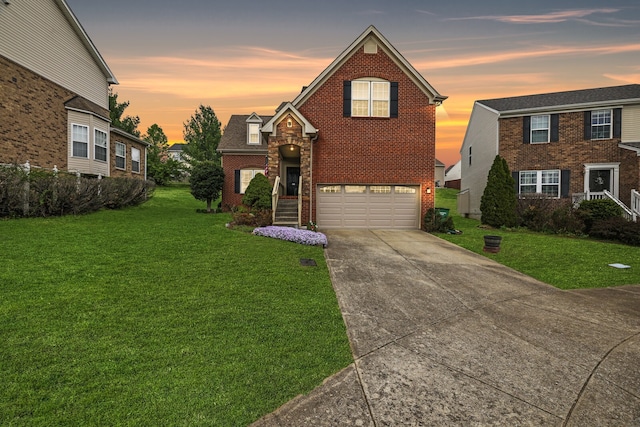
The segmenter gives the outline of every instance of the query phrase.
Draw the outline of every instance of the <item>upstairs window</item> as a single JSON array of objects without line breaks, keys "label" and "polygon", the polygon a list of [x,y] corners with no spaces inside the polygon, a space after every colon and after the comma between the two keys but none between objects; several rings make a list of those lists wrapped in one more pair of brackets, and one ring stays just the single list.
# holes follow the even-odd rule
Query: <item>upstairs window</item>
[{"label": "upstairs window", "polygon": [[131,149],[132,167],[132,172],[140,173],[140,150],[132,147]]},{"label": "upstairs window", "polygon": [[394,118],[398,116],[398,83],[381,80],[365,79],[360,80],[344,81],[344,94],[343,117],[369,117]]},{"label": "upstairs window", "polygon": [[107,133],[97,129],[94,129],[94,159],[107,162]]},{"label": "upstairs window", "polygon": [[126,145],[122,143],[118,142],[116,142],[115,147],[115,156],[116,168],[121,169],[126,169]]},{"label": "upstairs window", "polygon": [[531,131],[530,139],[531,143],[545,143],[549,142],[550,119],[550,115],[540,115],[538,116],[531,116]]},{"label": "upstairs window", "polygon": [[602,139],[608,139],[612,138],[612,110],[596,110],[591,112],[591,140]]},{"label": "upstairs window", "polygon": [[89,129],[87,126],[72,124],[72,156],[74,157],[89,158],[89,152],[88,148],[89,140]]},{"label": "upstairs window", "polygon": [[252,123],[248,124],[248,136],[247,143],[252,145],[256,145],[260,144],[260,128],[259,124],[255,123]]}]

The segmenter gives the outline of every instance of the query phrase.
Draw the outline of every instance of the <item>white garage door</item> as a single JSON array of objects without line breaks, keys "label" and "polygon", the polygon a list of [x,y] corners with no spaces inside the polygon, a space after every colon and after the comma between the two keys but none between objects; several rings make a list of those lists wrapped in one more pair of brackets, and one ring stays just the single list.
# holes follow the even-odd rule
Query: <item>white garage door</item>
[{"label": "white garage door", "polygon": [[419,186],[383,185],[318,185],[317,198],[317,222],[320,228],[394,228],[415,229],[419,228],[420,201],[419,196]]}]

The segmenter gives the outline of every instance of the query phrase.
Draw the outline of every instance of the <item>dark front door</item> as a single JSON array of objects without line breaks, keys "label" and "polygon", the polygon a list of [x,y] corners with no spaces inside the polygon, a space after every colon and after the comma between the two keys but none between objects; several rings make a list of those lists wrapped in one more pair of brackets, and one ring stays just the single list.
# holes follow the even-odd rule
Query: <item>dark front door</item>
[{"label": "dark front door", "polygon": [[286,190],[287,188],[286,195],[289,196],[296,196],[298,193],[298,189],[300,174],[300,167],[287,167],[286,175]]}]

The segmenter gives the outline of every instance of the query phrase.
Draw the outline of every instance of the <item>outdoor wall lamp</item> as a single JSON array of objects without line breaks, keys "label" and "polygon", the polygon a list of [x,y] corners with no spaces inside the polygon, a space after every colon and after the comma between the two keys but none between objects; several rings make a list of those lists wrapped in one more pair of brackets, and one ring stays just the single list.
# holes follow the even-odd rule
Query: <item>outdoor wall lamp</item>
[{"label": "outdoor wall lamp", "polygon": [[431,187],[427,187],[426,190],[426,194],[431,194]]}]

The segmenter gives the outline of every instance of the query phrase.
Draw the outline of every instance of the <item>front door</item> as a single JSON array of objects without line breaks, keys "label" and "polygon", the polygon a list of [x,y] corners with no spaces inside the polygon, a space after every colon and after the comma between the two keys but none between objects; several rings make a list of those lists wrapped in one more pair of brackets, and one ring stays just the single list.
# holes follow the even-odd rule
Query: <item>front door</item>
[{"label": "front door", "polygon": [[606,190],[613,193],[612,180],[612,169],[589,169],[589,192],[592,198],[602,198],[604,190]]},{"label": "front door", "polygon": [[300,174],[300,167],[287,167],[286,174],[286,196],[296,196],[298,193],[298,189]]}]

